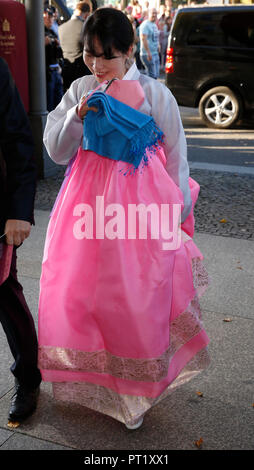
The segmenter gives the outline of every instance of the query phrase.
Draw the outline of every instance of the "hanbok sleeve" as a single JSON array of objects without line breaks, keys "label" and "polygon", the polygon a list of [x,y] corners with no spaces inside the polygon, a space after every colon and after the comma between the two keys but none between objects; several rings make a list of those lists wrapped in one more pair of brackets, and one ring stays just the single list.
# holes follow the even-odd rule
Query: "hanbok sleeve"
[{"label": "hanbok sleeve", "polygon": [[58,164],[64,165],[68,164],[69,160],[75,155],[82,141],[83,127],[82,121],[78,116],[76,110],[78,104],[80,100],[88,90],[89,88],[88,84],[84,77],[81,79],[74,81],[63,97],[60,103],[54,110],[49,113],[45,128],[43,140],[46,148],[51,159]]},{"label": "hanbok sleeve", "polygon": [[150,84],[150,97],[148,98],[152,107],[152,115],[156,123],[160,128],[163,131],[164,137],[163,147],[166,158],[166,169],[169,175],[182,191],[184,199],[184,208],[182,214],[182,223],[187,217],[191,210],[192,203],[189,184],[189,167],[187,159],[187,147],[186,140],[178,106],[175,99],[169,89],[161,83],[154,81],[154,83]]}]

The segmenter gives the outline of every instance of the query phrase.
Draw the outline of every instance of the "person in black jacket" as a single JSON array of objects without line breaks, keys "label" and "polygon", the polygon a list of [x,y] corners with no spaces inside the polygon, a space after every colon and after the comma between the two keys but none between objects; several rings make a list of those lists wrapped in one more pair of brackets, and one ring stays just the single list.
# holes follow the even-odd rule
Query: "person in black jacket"
[{"label": "person in black jacket", "polygon": [[43,14],[44,21],[45,50],[46,70],[47,94],[47,110],[50,112],[58,105],[62,98],[63,94],[63,81],[61,72],[61,68],[59,64],[62,61],[63,55],[59,40],[56,34],[52,28],[54,22],[55,8],[52,6],[44,6],[44,16]]},{"label": "person in black jacket", "polygon": [[25,299],[22,287],[17,279],[16,260],[16,248],[29,236],[31,226],[34,222],[33,210],[36,187],[36,165],[33,157],[34,151],[34,145],[29,122],[18,92],[6,62],[0,57],[0,164],[0,236],[5,235],[5,243],[13,246],[13,257],[9,276],[0,286],[0,319],[15,361],[11,367],[11,371],[15,377],[15,393],[12,399],[8,419],[20,421],[30,415],[36,407],[41,375],[37,365],[38,344],[34,321]]}]

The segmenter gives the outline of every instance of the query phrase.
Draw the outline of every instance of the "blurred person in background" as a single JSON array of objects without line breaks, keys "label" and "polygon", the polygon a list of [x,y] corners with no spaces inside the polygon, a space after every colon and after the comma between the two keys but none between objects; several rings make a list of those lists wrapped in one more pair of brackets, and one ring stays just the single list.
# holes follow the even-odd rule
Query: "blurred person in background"
[{"label": "blurred person in background", "polygon": [[143,64],[148,75],[156,80],[159,76],[160,68],[160,60],[159,53],[160,49],[159,40],[159,31],[156,24],[157,18],[157,10],[153,7],[149,12],[148,19],[143,21],[140,26],[139,30],[140,38],[140,57]]},{"label": "blurred person in background", "polygon": [[63,56],[62,51],[59,40],[56,33],[52,29],[55,17],[55,8],[51,6],[45,6],[43,18],[44,18],[45,46],[46,70],[47,96],[47,107],[48,111],[52,111],[59,103],[63,95],[63,81],[61,72],[61,68],[59,64]]},{"label": "blurred person in background", "polygon": [[59,16],[59,12],[57,8],[55,8],[54,21],[52,26],[52,30],[54,31],[58,38],[59,40],[59,31],[58,33],[59,27],[60,22],[61,24]]},{"label": "blurred person in background", "polygon": [[133,0],[132,3],[133,8],[132,13],[132,14],[138,21],[142,21],[142,7],[139,3],[138,0]]},{"label": "blurred person in background", "polygon": [[91,73],[83,60],[83,44],[82,33],[85,21],[91,13],[93,8],[90,0],[85,0],[77,3],[76,8],[70,20],[60,25],[59,30],[60,43],[63,53],[64,60],[62,72],[63,78],[64,92],[68,89],[73,81],[85,75],[89,75]]},{"label": "blurred person in background", "polygon": [[142,18],[143,21],[147,19],[148,19],[149,9],[149,1],[145,1],[143,9]]},{"label": "blurred person in background", "polygon": [[161,70],[163,70],[165,66],[167,45],[169,33],[171,25],[171,19],[168,15],[167,17],[166,7],[162,4],[160,7],[160,13],[157,21],[157,25],[159,32],[160,54],[160,66]]}]

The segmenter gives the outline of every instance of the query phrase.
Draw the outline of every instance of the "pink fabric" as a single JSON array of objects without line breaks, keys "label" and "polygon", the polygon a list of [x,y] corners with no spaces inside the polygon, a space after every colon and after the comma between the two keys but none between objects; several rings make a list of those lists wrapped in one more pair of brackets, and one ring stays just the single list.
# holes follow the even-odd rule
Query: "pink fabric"
[{"label": "pink fabric", "polygon": [[[168,347],[169,327],[169,315],[171,307],[172,279],[175,256],[175,251],[162,251],[162,240],[151,239],[143,240],[117,239],[111,240],[107,239],[77,240],[73,235],[74,224],[81,218],[73,215],[74,206],[84,202],[94,209],[92,214],[96,214],[96,195],[104,196],[105,206],[114,203],[125,207],[126,223],[127,228],[128,203],[169,203],[182,204],[182,195],[161,165],[160,160],[153,156],[151,163],[140,175],[123,176],[121,169],[129,164],[114,161],[80,149],[68,182],[51,217],[46,240],[41,281],[40,310],[40,343],[77,349],[85,349],[89,351],[105,349],[114,354],[127,357],[154,357],[159,355]],[[168,313],[161,318],[161,311]],[[94,235],[96,230],[94,219]]]},{"label": "pink fabric", "polygon": [[[161,148],[150,157],[148,167],[124,177],[123,172],[129,165],[121,161],[117,162],[80,148],[68,179],[53,211],[47,232],[42,269],[39,305],[39,347],[52,346],[80,351],[95,352],[103,350],[121,358],[155,358],[161,355],[169,348],[171,322],[183,312],[195,295],[191,265],[192,258],[202,255],[192,240],[182,241],[178,249],[162,250],[162,236],[155,240],[150,237],[151,225],[149,221],[147,239],[109,238],[99,230],[112,222],[116,213],[104,214],[109,204],[118,204],[124,211],[126,232],[128,225],[128,204],[135,204],[183,204],[182,193],[165,170],[165,156]],[[209,343],[205,331],[201,330],[197,335],[186,342],[177,352],[169,365],[167,377],[156,383],[121,379],[109,374],[63,370],[44,370],[41,363],[43,380],[49,381],[86,381],[102,385],[123,394],[157,396],[172,382],[179,372],[194,355]],[[80,204],[86,204],[86,215],[90,207],[93,215],[93,239],[81,238],[84,231],[84,207]],[[193,211],[182,227],[191,236],[194,230]],[[104,198],[104,208],[96,221],[96,199],[99,195]],[[199,188],[196,182],[189,180],[194,204]],[[132,96],[137,96],[136,108],[140,104],[141,92],[136,94],[138,82],[133,82],[134,88]],[[80,240],[73,234],[80,234]]]},{"label": "pink fabric", "polygon": [[[111,96],[125,104],[134,108],[139,109],[144,100],[144,94],[143,87],[139,86],[139,82],[132,80],[124,80],[124,94],[123,91],[123,82],[120,80],[114,80],[107,90],[106,93]],[[135,90],[134,88],[135,85]]]}]

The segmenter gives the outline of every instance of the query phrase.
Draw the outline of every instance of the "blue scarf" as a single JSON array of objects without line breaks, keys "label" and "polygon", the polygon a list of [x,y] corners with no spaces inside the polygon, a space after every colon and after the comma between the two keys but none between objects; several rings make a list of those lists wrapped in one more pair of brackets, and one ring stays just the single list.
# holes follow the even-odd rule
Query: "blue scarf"
[{"label": "blue scarf", "polygon": [[146,150],[152,150],[157,146],[159,141],[162,141],[163,134],[156,124],[152,117],[140,112],[116,99],[102,92],[99,91],[94,93],[87,101],[88,106],[95,106],[99,112],[89,111],[84,120],[84,126],[83,149],[93,151],[102,156],[131,163],[136,170],[139,166],[141,161],[146,165],[148,160]]}]

